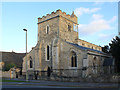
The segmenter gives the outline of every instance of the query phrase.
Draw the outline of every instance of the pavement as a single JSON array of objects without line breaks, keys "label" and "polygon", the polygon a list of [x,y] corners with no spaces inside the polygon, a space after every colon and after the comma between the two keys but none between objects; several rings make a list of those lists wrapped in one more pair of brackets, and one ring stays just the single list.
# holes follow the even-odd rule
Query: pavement
[{"label": "pavement", "polygon": [[[68,82],[56,81],[52,81],[38,80],[29,80],[29,82],[2,82],[2,88],[83,88],[87,90],[89,89],[90,90],[90,89],[93,90],[108,90],[106,89],[111,90],[118,90],[119,86],[119,84],[117,83],[95,83],[81,82]],[[20,81],[24,81],[26,80],[22,80]],[[13,79],[16,80],[18,79]]]}]

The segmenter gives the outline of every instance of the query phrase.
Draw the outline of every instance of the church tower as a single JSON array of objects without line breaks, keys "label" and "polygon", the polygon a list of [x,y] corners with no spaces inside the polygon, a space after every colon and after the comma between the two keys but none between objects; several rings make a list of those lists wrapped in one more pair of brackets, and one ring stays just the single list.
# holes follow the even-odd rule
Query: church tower
[{"label": "church tower", "polygon": [[71,15],[64,13],[66,12],[62,12],[59,8],[58,10],[55,11],[57,12],[53,12],[50,14],[46,14],[48,15],[41,17],[43,18],[38,18],[38,45],[39,43],[41,47],[40,49],[41,53],[39,52],[40,54],[39,53],[39,57],[41,64],[42,68],[46,68],[47,67],[43,67],[43,65],[44,63],[44,66],[48,66],[47,69],[48,67],[53,68],[51,67],[55,68],[59,68],[56,66],[60,66],[58,64],[60,60],[59,58],[61,54],[59,53],[61,52],[60,49],[61,48],[60,45],[61,45],[59,41],[61,40],[63,41],[72,43],[77,44],[78,38],[78,30],[77,17],[74,13],[74,11]]},{"label": "church tower", "polygon": [[51,14],[46,14],[48,15],[41,17],[43,18],[38,18],[38,42],[39,42],[44,39],[45,40],[47,41],[45,42],[53,40],[55,38],[59,38],[66,41],[73,43],[76,43],[77,45],[78,33],[78,28],[77,17],[74,13],[74,11],[71,15],[64,13],[66,12],[62,12],[59,8],[56,12],[52,12]]}]

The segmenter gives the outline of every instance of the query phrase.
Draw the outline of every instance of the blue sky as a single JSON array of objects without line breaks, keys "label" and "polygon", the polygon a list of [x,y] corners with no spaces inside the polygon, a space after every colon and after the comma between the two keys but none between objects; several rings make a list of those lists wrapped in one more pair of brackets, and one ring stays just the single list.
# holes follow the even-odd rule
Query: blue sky
[{"label": "blue sky", "polygon": [[12,50],[16,52],[25,52],[25,33],[22,28],[26,28],[28,31],[28,51],[30,51],[32,47],[34,47],[37,43],[37,32],[38,28],[37,23],[37,18],[40,17],[41,17],[49,13],[49,14],[53,11],[57,11],[55,10],[60,9],[68,14],[71,14],[73,10],[78,17],[79,31],[79,38],[97,45],[102,45],[100,46],[108,45],[112,38],[118,35],[118,3],[116,2],[71,2],[26,2],[2,2],[2,32],[2,47],[0,47],[0,51],[12,51]]}]

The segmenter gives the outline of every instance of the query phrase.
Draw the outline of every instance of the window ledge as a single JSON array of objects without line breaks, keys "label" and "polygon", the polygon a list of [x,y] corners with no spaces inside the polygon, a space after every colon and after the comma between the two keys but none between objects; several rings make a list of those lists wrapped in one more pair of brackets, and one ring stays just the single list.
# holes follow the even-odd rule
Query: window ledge
[{"label": "window ledge", "polygon": [[69,67],[69,69],[78,69],[78,67]]}]

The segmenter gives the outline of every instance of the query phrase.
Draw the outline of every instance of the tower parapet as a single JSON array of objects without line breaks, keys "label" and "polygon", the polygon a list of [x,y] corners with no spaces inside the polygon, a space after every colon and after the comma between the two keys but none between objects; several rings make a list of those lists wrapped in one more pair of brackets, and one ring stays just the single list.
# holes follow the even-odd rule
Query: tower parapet
[{"label": "tower parapet", "polygon": [[70,20],[75,23],[77,24],[77,17],[74,13],[74,11],[71,15],[64,13],[66,12],[62,12],[59,8],[58,10],[55,11],[57,12],[51,12],[51,14],[47,14],[46,16],[42,16],[42,18],[39,17],[38,19],[38,23],[43,22],[50,19],[57,17],[61,17],[60,16]]}]

